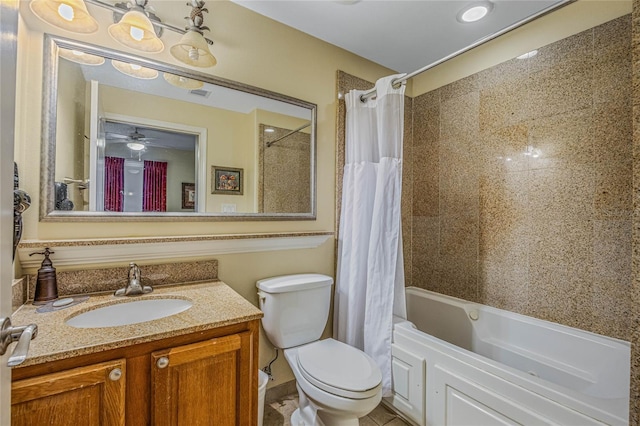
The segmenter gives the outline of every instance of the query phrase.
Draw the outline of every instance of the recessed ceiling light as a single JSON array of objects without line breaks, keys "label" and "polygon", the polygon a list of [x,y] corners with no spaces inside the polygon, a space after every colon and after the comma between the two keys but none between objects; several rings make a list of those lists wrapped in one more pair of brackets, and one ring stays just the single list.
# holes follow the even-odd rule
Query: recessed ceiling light
[{"label": "recessed ceiling light", "polygon": [[467,23],[475,22],[483,18],[492,10],[493,6],[492,2],[483,2],[479,3],[475,3],[468,6],[463,9],[458,13],[457,18],[458,22]]},{"label": "recessed ceiling light", "polygon": [[532,50],[532,51],[525,53],[519,56],[517,56],[517,59],[528,59],[533,57],[537,55],[538,54],[538,50]]}]

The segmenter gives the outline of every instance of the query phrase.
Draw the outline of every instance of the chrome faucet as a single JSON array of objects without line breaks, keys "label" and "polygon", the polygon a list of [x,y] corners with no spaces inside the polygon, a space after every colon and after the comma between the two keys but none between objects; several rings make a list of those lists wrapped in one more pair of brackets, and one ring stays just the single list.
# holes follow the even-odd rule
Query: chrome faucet
[{"label": "chrome faucet", "polygon": [[123,288],[117,290],[114,294],[116,296],[132,296],[145,294],[153,292],[152,286],[146,286],[141,284],[141,271],[139,267],[135,263],[131,262],[129,265],[130,269],[128,275],[128,284]]}]

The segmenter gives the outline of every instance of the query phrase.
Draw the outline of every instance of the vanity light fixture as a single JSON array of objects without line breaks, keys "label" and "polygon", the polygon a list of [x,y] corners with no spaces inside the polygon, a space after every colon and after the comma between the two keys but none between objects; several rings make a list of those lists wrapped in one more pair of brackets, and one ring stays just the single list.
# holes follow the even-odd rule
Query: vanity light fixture
[{"label": "vanity light fixture", "polygon": [[205,2],[200,0],[191,0],[192,11],[187,19],[190,26],[185,27],[186,32],[178,43],[171,47],[170,52],[174,58],[181,62],[191,66],[204,68],[216,65],[217,61],[209,49],[208,45],[213,43],[203,37],[203,33],[205,30],[209,31],[210,29],[203,25],[204,21],[203,13],[208,11],[204,6]]},{"label": "vanity light fixture", "polygon": [[457,20],[462,23],[469,23],[478,21],[484,18],[493,8],[493,3],[487,1],[483,1],[485,2],[474,3],[462,9],[457,15]]},{"label": "vanity light fixture", "polygon": [[111,60],[112,66],[119,71],[134,78],[149,80],[157,78],[158,74],[158,71],[135,64],[115,60]]},{"label": "vanity light fixture", "polygon": [[134,0],[130,5],[129,9],[122,17],[120,21],[109,26],[108,31],[111,37],[121,44],[132,49],[148,53],[158,53],[164,50],[164,44],[159,38],[154,27],[145,10],[148,0]]},{"label": "vanity light fixture", "polygon": [[165,72],[163,75],[164,79],[169,83],[175,86],[183,89],[192,90],[201,89],[204,85],[204,83],[200,81],[169,73]]},{"label": "vanity light fixture", "polygon": [[54,26],[71,32],[88,34],[89,33],[95,33],[98,29],[98,22],[89,14],[84,0],[32,0],[29,5],[32,12],[40,19]]},{"label": "vanity light fixture", "polygon": [[59,48],[58,52],[59,56],[67,60],[84,65],[98,66],[103,64],[106,60],[102,57],[90,54],[77,50],[72,50],[63,48]]}]

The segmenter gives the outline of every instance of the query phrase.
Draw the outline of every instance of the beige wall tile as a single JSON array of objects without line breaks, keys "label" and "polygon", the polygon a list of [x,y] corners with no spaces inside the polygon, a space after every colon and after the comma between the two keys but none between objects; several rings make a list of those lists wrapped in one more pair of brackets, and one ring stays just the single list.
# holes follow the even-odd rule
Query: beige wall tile
[{"label": "beige wall tile", "polygon": [[594,113],[592,108],[588,108],[554,115],[533,120],[528,123],[529,129],[529,145],[538,157],[529,156],[529,169],[541,169],[552,168],[568,170],[592,165],[594,161],[593,135],[594,131]]},{"label": "beige wall tile", "polygon": [[[414,285],[546,319],[616,337],[630,335],[628,298],[623,291],[629,280],[630,249],[631,143],[629,49],[629,17],[624,17],[540,49],[538,55],[528,60],[511,60],[415,99],[414,110],[412,273]],[[619,273],[614,275],[605,264]]]},{"label": "beige wall tile", "polygon": [[442,101],[440,109],[440,135],[441,139],[450,139],[462,136],[469,138],[477,134],[479,127],[479,118],[478,114],[479,104],[479,93],[475,91],[457,97]]},{"label": "beige wall tile", "polygon": [[484,88],[480,91],[480,130],[485,131],[509,126],[519,123],[528,118],[529,112],[529,85],[530,83],[526,73],[501,83]]}]

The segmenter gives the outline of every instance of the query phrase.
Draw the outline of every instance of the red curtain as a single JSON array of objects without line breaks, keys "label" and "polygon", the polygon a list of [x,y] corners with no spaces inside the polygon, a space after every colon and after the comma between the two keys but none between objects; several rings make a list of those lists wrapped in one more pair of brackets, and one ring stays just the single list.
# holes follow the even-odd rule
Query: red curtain
[{"label": "red curtain", "polygon": [[143,211],[160,212],[166,212],[166,192],[167,170],[167,162],[144,161],[143,203]]},{"label": "red curtain", "polygon": [[105,159],[105,171],[104,194],[104,211],[123,211],[124,170],[124,158],[112,157],[107,156]]}]

